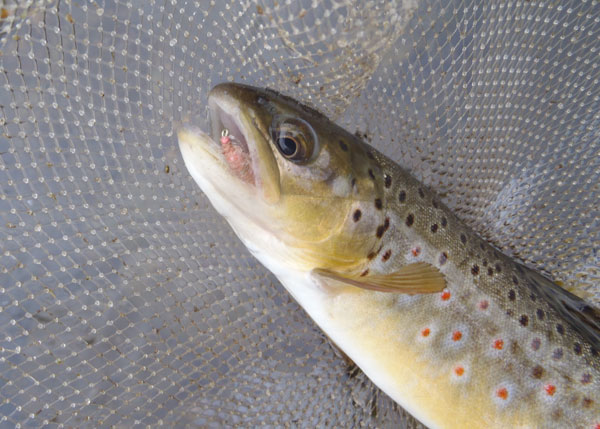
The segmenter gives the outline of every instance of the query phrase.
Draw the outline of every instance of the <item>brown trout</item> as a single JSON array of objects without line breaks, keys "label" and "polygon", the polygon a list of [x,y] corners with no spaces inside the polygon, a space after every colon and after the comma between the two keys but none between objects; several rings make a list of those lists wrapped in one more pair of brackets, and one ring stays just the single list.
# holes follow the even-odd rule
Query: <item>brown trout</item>
[{"label": "brown trout", "polygon": [[178,129],[179,145],[188,170],[214,206],[226,219],[250,251],[275,275],[325,333],[388,395],[427,426],[445,428],[566,427],[600,429],[600,327],[598,311],[541,275],[511,260],[474,233],[431,192],[402,168],[314,110],[276,92],[235,84],[217,85],[209,95],[212,135],[206,134],[189,122]]}]

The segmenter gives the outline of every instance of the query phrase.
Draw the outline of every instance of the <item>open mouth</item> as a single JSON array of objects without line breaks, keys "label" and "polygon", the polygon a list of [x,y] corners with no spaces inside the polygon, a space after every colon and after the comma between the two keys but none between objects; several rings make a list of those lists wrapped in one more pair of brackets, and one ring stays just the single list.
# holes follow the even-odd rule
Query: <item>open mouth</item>
[{"label": "open mouth", "polygon": [[257,184],[256,183],[250,150],[246,136],[243,132],[236,113],[226,111],[226,107],[216,102],[210,104],[212,134],[215,141],[219,141],[221,146],[221,150],[225,160],[232,173],[238,178],[244,182],[253,185]]}]

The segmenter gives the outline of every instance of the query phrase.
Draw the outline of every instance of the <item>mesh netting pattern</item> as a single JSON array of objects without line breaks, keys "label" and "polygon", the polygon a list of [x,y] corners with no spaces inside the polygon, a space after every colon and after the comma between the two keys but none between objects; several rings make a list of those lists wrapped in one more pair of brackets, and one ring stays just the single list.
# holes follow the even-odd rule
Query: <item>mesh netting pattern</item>
[{"label": "mesh netting pattern", "polygon": [[5,1],[0,13],[0,427],[148,426],[156,424],[202,426],[245,425],[412,427],[419,426],[337,352],[274,278],[248,254],[187,174],[178,150],[172,124],[194,111],[205,117],[206,92],[216,83],[229,80],[276,88],[315,106],[365,138],[439,192],[467,223],[503,250],[599,303],[600,193],[600,3],[591,0],[554,3],[543,1],[480,2],[469,0],[348,1],[87,1]]}]

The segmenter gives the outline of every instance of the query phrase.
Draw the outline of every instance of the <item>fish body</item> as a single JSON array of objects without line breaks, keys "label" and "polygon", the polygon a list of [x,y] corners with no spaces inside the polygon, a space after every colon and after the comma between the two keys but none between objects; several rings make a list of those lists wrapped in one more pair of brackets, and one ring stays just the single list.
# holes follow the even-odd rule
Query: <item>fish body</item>
[{"label": "fish body", "polygon": [[315,111],[273,91],[235,84],[220,84],[209,95],[212,135],[206,134],[189,122],[179,127],[178,136],[185,165],[217,210],[224,216],[250,251],[275,275],[325,333],[389,396],[429,427],[449,428],[482,427],[566,427],[600,429],[600,333],[597,311],[546,278],[508,258],[468,228],[432,192],[395,163]]}]

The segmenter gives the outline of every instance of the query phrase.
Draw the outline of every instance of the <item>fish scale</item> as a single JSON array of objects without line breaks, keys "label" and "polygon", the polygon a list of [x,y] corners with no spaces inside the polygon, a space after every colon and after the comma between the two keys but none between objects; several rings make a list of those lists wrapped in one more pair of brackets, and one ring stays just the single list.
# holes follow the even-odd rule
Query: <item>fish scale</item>
[{"label": "fish scale", "polygon": [[[439,200],[437,195],[388,158],[311,109],[273,91],[226,83],[212,90],[209,102],[213,126],[212,135],[203,134],[194,127],[185,125],[178,131],[180,146],[188,170],[217,209],[227,219],[246,246],[276,276],[326,334],[387,394],[429,427],[555,427],[600,428],[600,373],[598,311],[541,275],[508,258],[472,231]],[[245,162],[256,181],[245,181],[236,176],[236,168],[215,142],[224,123],[235,123],[239,135],[233,136],[249,148]]]}]

